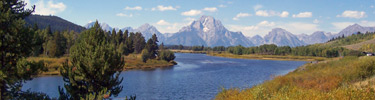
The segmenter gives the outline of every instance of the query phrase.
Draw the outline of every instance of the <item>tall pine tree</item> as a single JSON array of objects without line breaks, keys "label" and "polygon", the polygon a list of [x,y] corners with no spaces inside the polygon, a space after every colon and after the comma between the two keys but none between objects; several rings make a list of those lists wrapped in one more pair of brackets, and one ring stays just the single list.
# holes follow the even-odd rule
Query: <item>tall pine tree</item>
[{"label": "tall pine tree", "polygon": [[145,39],[141,33],[137,32],[134,37],[133,40],[134,52],[138,54],[138,53],[142,53],[141,52],[145,46],[146,44]]},{"label": "tall pine tree", "polygon": [[99,100],[105,98],[105,97],[116,96],[122,91],[122,86],[118,86],[122,82],[122,78],[119,77],[121,71],[124,65],[124,60],[119,52],[115,49],[115,45],[109,41],[105,37],[106,33],[102,30],[97,21],[94,26],[86,31],[82,32],[77,42],[70,50],[70,65],[67,61],[63,66],[63,68],[60,73],[63,77],[64,81],[66,82],[64,86],[67,93],[60,88],[59,87],[60,95],[60,99],[72,99],[76,100],[78,99],[95,100]]},{"label": "tall pine tree", "polygon": [[156,34],[152,34],[154,35],[148,40],[146,45],[145,48],[149,53],[149,58],[151,59],[155,59],[158,53],[158,43],[157,45],[158,40],[156,36]]},{"label": "tall pine tree", "polygon": [[30,15],[34,11],[35,7],[34,5],[31,9],[24,9],[25,4],[24,1],[14,0],[0,0],[0,39],[1,37],[0,44],[0,100],[13,99],[17,99],[18,96],[22,96],[21,91],[22,83],[26,80],[31,80],[31,76],[37,74],[39,70],[43,67],[43,62],[35,63],[26,61],[26,57],[29,56],[32,51],[32,47],[38,45],[34,42],[33,38],[35,33],[32,28],[25,27],[25,23],[24,18]]}]

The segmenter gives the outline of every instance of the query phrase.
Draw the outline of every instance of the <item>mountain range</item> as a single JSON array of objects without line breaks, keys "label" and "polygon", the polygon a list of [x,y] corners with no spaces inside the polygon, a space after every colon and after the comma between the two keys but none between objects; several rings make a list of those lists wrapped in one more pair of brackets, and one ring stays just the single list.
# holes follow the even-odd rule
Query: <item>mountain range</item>
[{"label": "mountain range", "polygon": [[[127,30],[130,32],[141,32],[147,41],[154,34],[156,34],[159,40],[159,43],[163,43],[167,45],[176,45],[195,46],[199,45],[210,46],[234,46],[238,45],[247,46],[258,46],[264,44],[275,44],[279,46],[290,46],[292,47],[304,45],[327,42],[329,39],[343,35],[348,36],[354,34],[358,32],[364,33],[369,32],[375,32],[375,27],[364,27],[357,24],[350,25],[338,33],[337,34],[333,34],[329,32],[319,31],[314,32],[310,35],[306,34],[301,34],[297,35],[290,32],[284,29],[280,28],[275,28],[271,30],[268,34],[263,37],[256,35],[252,37],[246,37],[240,32],[236,32],[230,31],[223,26],[220,20],[215,19],[211,16],[201,16],[199,19],[194,21],[189,25],[182,27],[178,32],[174,33],[165,33],[163,34],[160,32],[153,26],[147,23],[142,25],[137,28],[128,27],[120,28],[114,28],[109,25],[105,23],[100,23],[103,30],[110,31],[113,29],[117,30]],[[58,17],[54,16],[38,16],[36,17],[31,17],[25,21],[31,25],[35,23],[40,24],[46,25],[50,23],[51,27],[62,27],[66,29],[76,30],[79,32],[85,28],[89,28],[93,26],[94,22],[89,23],[83,27],[62,19]],[[67,24],[53,24],[55,23],[69,23]],[[73,28],[67,27],[67,25],[74,26]],[[32,21],[29,20],[32,18]],[[50,20],[55,19],[57,20]]]}]

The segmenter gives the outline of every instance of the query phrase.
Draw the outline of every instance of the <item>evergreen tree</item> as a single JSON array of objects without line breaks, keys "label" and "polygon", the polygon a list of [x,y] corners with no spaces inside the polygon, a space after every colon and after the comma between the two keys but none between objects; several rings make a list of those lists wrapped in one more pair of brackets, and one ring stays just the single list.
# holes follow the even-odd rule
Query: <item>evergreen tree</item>
[{"label": "evergreen tree", "polygon": [[118,85],[122,82],[122,78],[119,77],[121,71],[124,65],[124,60],[119,52],[115,49],[115,45],[111,43],[105,37],[105,32],[101,28],[97,21],[94,26],[86,31],[82,32],[76,44],[71,48],[70,53],[70,65],[67,61],[64,65],[60,73],[63,77],[63,80],[66,82],[64,86],[66,91],[59,87],[60,95],[60,99],[72,99],[76,100],[80,99],[93,100],[100,100],[112,96],[117,96],[122,90],[122,86]]},{"label": "evergreen tree", "polygon": [[121,42],[125,43],[127,41],[129,33],[128,30],[125,30],[124,34],[123,35],[123,41]]},{"label": "evergreen tree", "polygon": [[134,37],[133,40],[134,52],[138,54],[142,52],[140,51],[142,51],[146,44],[145,39],[141,33],[137,32]]},{"label": "evergreen tree", "polygon": [[167,62],[174,60],[175,58],[175,56],[173,52],[168,50],[161,50],[159,53],[158,57],[162,60],[169,61]]},{"label": "evergreen tree", "polygon": [[159,47],[160,50],[164,50],[165,48],[163,43],[161,43]]},{"label": "evergreen tree", "polygon": [[158,53],[157,49],[158,51],[158,47],[157,43],[158,41],[155,33],[152,37],[152,38],[149,39],[146,44],[145,49],[147,49],[149,53],[149,58],[151,59],[155,59]]},{"label": "evergreen tree", "polygon": [[61,33],[57,31],[53,34],[53,38],[49,41],[47,45],[48,55],[50,57],[59,57],[63,55],[64,55],[66,47],[66,39],[60,34]]},{"label": "evergreen tree", "polygon": [[20,91],[22,87],[22,83],[27,80],[32,80],[31,76],[37,74],[39,70],[43,67],[43,62],[36,63],[27,61],[25,57],[29,56],[32,51],[32,47],[36,45],[41,45],[35,43],[33,39],[35,32],[30,28],[25,27],[25,23],[24,18],[30,15],[34,11],[35,7],[34,5],[31,9],[24,9],[25,4],[24,1],[14,0],[2,0],[0,3],[0,39],[1,37],[0,44],[0,100],[14,99],[18,99],[16,98],[23,95]]},{"label": "evergreen tree", "polygon": [[116,41],[118,45],[123,41],[123,34],[122,30],[119,30],[116,35]]},{"label": "evergreen tree", "polygon": [[117,35],[116,34],[116,30],[114,29],[112,29],[111,34],[111,39],[110,39],[113,44],[117,45],[116,37]]},{"label": "evergreen tree", "polygon": [[[44,40],[45,41],[43,37],[42,31],[38,30],[37,31],[33,31],[35,32],[34,37],[34,41],[32,41],[36,44],[43,44]],[[43,53],[43,46],[41,45],[36,45],[32,47],[32,56],[38,56]],[[33,30],[35,30],[34,28]]]},{"label": "evergreen tree", "polygon": [[129,35],[129,38],[127,39],[125,45],[126,43],[127,52],[132,53],[134,52],[134,43],[133,45],[134,40],[133,42],[135,35],[132,31]]}]

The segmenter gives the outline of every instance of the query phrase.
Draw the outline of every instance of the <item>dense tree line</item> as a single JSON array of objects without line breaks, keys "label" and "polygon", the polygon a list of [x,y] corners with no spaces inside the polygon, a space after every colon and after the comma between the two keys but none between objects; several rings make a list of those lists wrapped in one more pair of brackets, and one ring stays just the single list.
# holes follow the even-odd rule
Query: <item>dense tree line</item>
[{"label": "dense tree line", "polygon": [[[133,53],[138,54],[142,54],[143,61],[145,62],[149,59],[164,58],[169,58],[167,59],[161,59],[169,61],[175,59],[172,57],[174,54],[169,52],[171,55],[171,57],[166,57],[165,53],[162,53],[162,55],[158,55],[159,50],[157,37],[155,34],[146,42],[144,36],[139,32],[131,32],[129,33],[126,29],[124,32],[121,30],[117,31],[113,30],[108,32],[104,32],[106,39],[109,42],[114,45],[116,51],[120,52],[123,55],[127,55]],[[58,31],[52,32],[51,28],[48,26],[44,29],[39,29],[37,24],[35,24],[32,29],[35,31],[35,42],[43,45],[37,46],[33,46],[31,56],[41,56],[56,57],[60,57],[69,54],[70,49],[75,43],[78,39],[81,33],[78,33],[74,31],[61,31],[63,32]],[[166,52],[169,50],[165,50],[162,52]]]},{"label": "dense tree line", "polygon": [[350,50],[342,47],[332,47],[334,48],[326,47],[322,47],[318,45],[314,45],[302,46],[294,47],[292,48],[288,46],[279,46],[279,47],[273,44],[267,44],[263,45],[255,47],[250,47],[246,48],[242,46],[229,47],[227,48],[227,52],[238,55],[247,54],[252,54],[271,55],[286,55],[305,56],[309,56],[326,57],[330,57],[349,56],[347,55],[353,56],[357,56],[361,55],[361,52],[357,51]]}]

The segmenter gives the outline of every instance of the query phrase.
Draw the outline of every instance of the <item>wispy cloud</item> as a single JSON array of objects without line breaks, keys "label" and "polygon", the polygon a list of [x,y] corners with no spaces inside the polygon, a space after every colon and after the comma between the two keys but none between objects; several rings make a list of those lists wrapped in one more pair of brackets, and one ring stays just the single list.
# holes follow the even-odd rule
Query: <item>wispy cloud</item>
[{"label": "wispy cloud", "polygon": [[217,6],[223,8],[228,6],[222,4],[220,4],[222,5],[219,5]]},{"label": "wispy cloud", "polygon": [[202,14],[203,14],[203,12],[199,10],[197,10],[191,9],[193,10],[186,11],[181,13],[181,15],[186,16],[196,16]]},{"label": "wispy cloud", "polygon": [[211,12],[216,12],[218,9],[215,7],[207,7],[202,10],[206,11]]},{"label": "wispy cloud", "polygon": [[275,16],[284,17],[288,17],[289,13],[290,12],[284,11],[282,13],[271,10],[258,10],[258,12],[257,10],[255,14],[258,16],[268,17]]},{"label": "wispy cloud", "polygon": [[320,22],[318,19],[314,19],[313,22],[314,23],[316,24]]},{"label": "wispy cloud", "polygon": [[240,20],[238,19],[244,17],[253,16],[251,14],[247,13],[239,13],[233,18],[231,19],[236,20]]},{"label": "wispy cloud", "polygon": [[362,18],[367,17],[367,16],[366,12],[362,11],[357,11],[347,10],[345,11],[340,15],[335,16],[338,17],[354,18],[358,19]]},{"label": "wispy cloud", "polygon": [[141,10],[144,9],[140,6],[131,7],[127,6],[123,9],[126,10]]},{"label": "wispy cloud", "polygon": [[172,10],[177,10],[178,7],[168,6],[159,5],[156,7],[152,8],[152,11],[157,11],[155,10],[159,11],[163,11]]},{"label": "wispy cloud", "polygon": [[116,16],[125,17],[133,17],[133,14],[127,14],[121,13],[117,13]]},{"label": "wispy cloud", "polygon": [[260,9],[264,7],[263,6],[259,4],[255,5],[253,8],[255,11]]},{"label": "wispy cloud", "polygon": [[170,25],[170,23],[164,20],[160,20],[155,24],[160,25]]},{"label": "wispy cloud", "polygon": [[229,29],[232,30],[236,31],[240,31],[244,33],[244,35],[249,36],[259,35],[263,36],[267,34],[270,30],[276,26],[276,24],[277,23],[268,21],[264,20],[266,21],[262,21],[255,25],[244,26],[240,25],[229,25]]},{"label": "wispy cloud", "polygon": [[298,14],[293,14],[293,18],[307,18],[312,17],[312,12],[302,12]]}]

